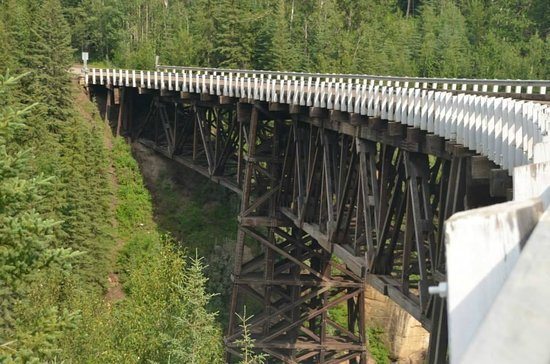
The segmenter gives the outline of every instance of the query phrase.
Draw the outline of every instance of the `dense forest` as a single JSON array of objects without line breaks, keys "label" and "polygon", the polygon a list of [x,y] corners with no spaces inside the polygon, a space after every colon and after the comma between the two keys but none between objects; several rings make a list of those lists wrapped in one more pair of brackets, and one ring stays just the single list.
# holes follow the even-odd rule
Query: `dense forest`
[{"label": "dense forest", "polygon": [[[124,139],[113,139],[109,128],[99,116],[97,109],[86,97],[67,72],[74,59],[75,50],[71,45],[71,28],[65,16],[65,8],[58,0],[26,1],[0,1],[0,258],[0,363],[72,362],[123,363],[145,362],[212,363],[221,362],[222,354],[221,328],[208,304],[213,295],[206,293],[207,280],[204,274],[204,261],[161,232],[154,219],[151,197],[144,185],[138,165]],[[113,280],[120,280],[120,287],[113,286]]]},{"label": "dense forest", "polygon": [[73,28],[73,47],[89,51],[95,60],[107,60],[119,66],[146,68],[154,66],[154,54],[160,55],[161,63],[166,64],[302,71],[444,77],[515,78],[544,79],[550,78],[550,19],[550,3],[546,0],[215,0],[66,0],[66,16]]},{"label": "dense forest", "polygon": [[[156,54],[166,64],[306,71],[456,77],[550,79],[550,2],[546,0],[100,0],[0,0],[0,362],[214,363],[223,361],[222,335],[228,284],[228,256],[222,245],[203,249],[208,242],[234,239],[234,221],[228,221],[233,212],[220,209],[211,212],[217,221],[226,221],[208,232],[208,212],[203,211],[205,191],[197,191],[184,208],[164,205],[165,216],[155,216],[153,202],[131,150],[124,140],[112,137],[111,130],[66,71],[88,50],[96,64],[152,68]],[[168,201],[177,193],[169,184],[156,191]]]}]

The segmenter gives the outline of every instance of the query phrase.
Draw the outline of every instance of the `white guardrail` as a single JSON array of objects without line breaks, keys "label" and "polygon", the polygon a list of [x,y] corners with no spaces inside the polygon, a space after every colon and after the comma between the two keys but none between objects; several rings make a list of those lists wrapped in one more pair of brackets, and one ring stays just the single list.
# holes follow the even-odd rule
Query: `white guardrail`
[{"label": "white guardrail", "polygon": [[543,140],[550,128],[550,107],[540,102],[514,99],[514,95],[536,94],[545,97],[550,87],[550,81],[439,79],[356,75],[317,74],[185,67],[159,66],[162,71],[151,71],[90,68],[85,76],[85,84],[134,87],[225,96],[339,110],[397,122],[432,133],[465,146],[485,156],[511,173],[514,167],[530,163],[533,159],[534,146]]}]

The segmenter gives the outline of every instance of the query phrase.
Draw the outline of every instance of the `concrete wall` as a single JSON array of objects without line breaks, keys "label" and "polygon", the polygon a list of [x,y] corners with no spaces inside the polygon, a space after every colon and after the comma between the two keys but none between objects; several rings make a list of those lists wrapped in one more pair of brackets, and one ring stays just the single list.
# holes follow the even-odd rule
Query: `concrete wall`
[{"label": "concrete wall", "polygon": [[[550,327],[550,289],[548,285],[550,281],[550,162],[543,160],[550,160],[549,149],[541,142],[542,147],[538,149],[538,155],[535,159],[544,161],[515,168],[514,173],[514,199],[521,203],[531,203],[538,200],[545,210],[537,222],[535,227],[529,235],[517,263],[499,292],[482,322],[478,326],[473,338],[470,338],[470,344],[461,357],[461,363],[485,363],[489,362],[508,363],[528,363],[541,364],[550,362],[550,348],[547,344]],[[498,245],[498,241],[494,241],[493,245]]]},{"label": "concrete wall", "polygon": [[510,202],[467,211],[453,215],[445,224],[447,257],[447,275],[449,288],[448,303],[449,327],[449,339],[451,363],[458,363],[463,355],[501,288],[518,260],[521,246],[534,228],[543,209],[541,199],[532,199],[525,201]]},{"label": "concrete wall", "polygon": [[550,290],[549,286],[550,278],[550,209],[547,209],[529,238],[516,266],[495,301],[462,360],[463,364],[483,364],[488,363],[511,364],[519,363],[540,364],[550,363],[550,348],[549,344],[550,324]]},{"label": "concrete wall", "polygon": [[546,140],[534,146],[534,163],[514,168],[514,201],[457,214],[446,222],[446,238],[449,290],[448,294],[449,338],[451,363],[550,363],[550,348],[547,344],[550,327],[550,288],[548,284],[550,280],[550,142]]},{"label": "concrete wall", "polygon": [[514,180],[513,192],[514,196],[514,200],[519,201],[540,196],[546,209],[550,204],[550,162],[541,162],[514,168],[513,176]]}]

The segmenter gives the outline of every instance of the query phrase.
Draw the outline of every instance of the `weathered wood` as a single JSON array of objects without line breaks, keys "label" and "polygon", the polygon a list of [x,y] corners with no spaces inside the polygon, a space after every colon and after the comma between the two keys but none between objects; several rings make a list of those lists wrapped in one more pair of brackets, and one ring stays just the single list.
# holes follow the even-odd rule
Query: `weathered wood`
[{"label": "weathered wood", "polygon": [[386,127],[387,123],[387,122],[379,117],[369,117],[367,122],[368,128],[378,131],[383,129]]},{"label": "weathered wood", "polygon": [[318,107],[310,107],[309,110],[309,116],[315,118],[325,118],[329,117],[329,112],[327,109]]},{"label": "weathered wood", "polygon": [[512,186],[512,179],[506,170],[496,169],[491,169],[489,178],[490,182],[490,192],[491,196],[498,197],[507,197],[507,192]]},{"label": "weathered wood", "polygon": [[289,108],[288,104],[282,103],[273,102],[269,102],[268,105],[268,110],[276,112],[276,111],[283,112],[288,112]]},{"label": "weathered wood", "polygon": [[[121,88],[117,87],[114,87],[113,90],[113,98],[115,106],[120,104],[121,93]],[[122,88],[123,91],[125,89],[123,88]]]},{"label": "weathered wood", "polygon": [[214,96],[206,93],[201,93],[200,96],[200,101],[206,102],[210,102],[215,100]]},{"label": "weathered wood", "polygon": [[253,217],[238,217],[238,221],[241,226],[250,227],[266,226],[267,227],[276,227],[289,226],[288,222],[278,218],[270,217],[255,216]]},{"label": "weathered wood", "polygon": [[349,120],[349,116],[347,112],[345,112],[337,110],[331,110],[330,113],[330,118],[332,121],[339,122],[348,122]]},{"label": "weathered wood", "polygon": [[444,139],[437,135],[431,134],[426,134],[425,139],[426,151],[430,154],[440,154],[443,152],[444,148]]},{"label": "weathered wood", "polygon": [[229,105],[234,103],[234,99],[233,101],[232,98],[228,96],[218,96],[218,103],[221,105]]},{"label": "weathered wood", "polygon": [[242,123],[248,123],[252,114],[252,105],[244,103],[239,102],[237,105],[237,117],[239,122]]},{"label": "weathered wood", "polygon": [[[126,104],[125,102],[126,96],[125,98],[126,89],[124,88],[119,92],[117,92],[118,88],[116,88],[114,93],[115,95],[115,104],[119,104],[119,109],[117,121],[116,136],[120,136],[122,127],[123,119],[124,116],[126,111],[125,108]],[[118,94],[120,93],[120,96],[118,96],[119,99],[117,103],[117,94]]]},{"label": "weathered wood", "polygon": [[[331,362],[345,349],[364,362],[365,355],[364,309],[357,302],[365,298],[362,289],[343,301],[348,307],[348,323],[340,328],[332,321],[325,308],[345,293],[337,289],[357,287],[370,275],[382,276],[381,289],[430,329],[432,321],[443,337],[445,330],[435,312],[432,299],[426,294],[427,286],[445,279],[442,223],[452,212],[460,210],[470,199],[470,187],[465,186],[467,180],[485,179],[487,171],[474,171],[468,161],[474,152],[434,134],[379,118],[368,118],[360,112],[331,111],[326,108],[245,99],[245,104],[227,95],[209,95],[208,100],[193,92],[188,92],[183,99],[170,95],[156,96],[144,124],[136,127],[141,139],[149,142],[148,146],[242,195],[230,311],[239,313],[245,300],[253,300],[259,309],[258,324],[252,324],[260,342],[276,357]],[[309,352],[283,351],[280,347],[304,337],[326,343],[338,339],[342,344],[333,350],[324,345]],[[253,240],[263,248],[250,262],[245,262],[244,246]],[[228,343],[232,343],[239,330],[238,323],[231,317]],[[330,257],[339,257],[347,266],[336,267]],[[309,292],[313,287],[331,287],[325,291]],[[314,294],[307,302],[300,300],[307,292]],[[286,306],[293,307],[280,315],[274,314]],[[428,160],[427,153],[436,156]],[[122,121],[129,116],[122,113]],[[307,318],[312,311],[317,315]]]},{"label": "weathered wood", "polygon": [[358,113],[350,113],[349,116],[349,121],[351,125],[356,125],[354,126],[361,125],[365,125],[365,127],[368,123],[368,117],[364,115],[362,115]]},{"label": "weathered wood", "polygon": [[106,124],[108,125],[110,120],[111,104],[112,95],[112,91],[111,90],[107,88],[106,98],[106,102],[104,119]]},{"label": "weathered wood", "polygon": [[401,136],[405,134],[404,129],[404,125],[400,123],[396,122],[389,122],[387,123],[388,131],[388,135],[391,136]]},{"label": "weathered wood", "polygon": [[470,175],[472,179],[477,180],[488,180],[490,177],[490,171],[495,168],[494,164],[485,157],[481,156],[471,156],[470,159]]},{"label": "weathered wood", "polygon": [[289,107],[289,114],[298,114],[302,113],[302,107],[299,105],[294,104],[290,104]]}]

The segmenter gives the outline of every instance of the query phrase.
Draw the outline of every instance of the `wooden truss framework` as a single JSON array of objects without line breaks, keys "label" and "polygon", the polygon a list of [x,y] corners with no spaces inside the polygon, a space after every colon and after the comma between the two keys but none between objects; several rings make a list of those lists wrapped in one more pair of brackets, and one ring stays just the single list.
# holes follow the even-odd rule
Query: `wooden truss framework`
[{"label": "wooden truss framework", "polygon": [[[428,286],[445,280],[444,239],[443,223],[450,215],[467,207],[467,168],[471,154],[438,152],[430,155],[420,148],[414,137],[419,133],[392,124],[370,119],[359,126],[352,114],[346,130],[335,128],[335,116],[280,104],[271,104],[203,95],[184,94],[180,96],[154,96],[147,116],[129,127],[126,134],[240,194],[242,198],[237,238],[229,326],[225,341],[230,362],[240,357],[239,342],[243,331],[234,313],[241,313],[244,305],[254,308],[249,328],[255,341],[255,347],[277,362],[296,363],[337,363],[346,362],[367,363],[364,286],[367,282],[390,297],[431,331],[429,361],[433,363],[445,362],[447,353],[446,301],[428,294]],[[331,315],[331,310],[338,305],[345,305],[348,318],[346,325],[336,322]],[[245,244],[257,252],[250,260],[244,261]],[[119,121],[123,112],[122,105],[119,109]]]}]

